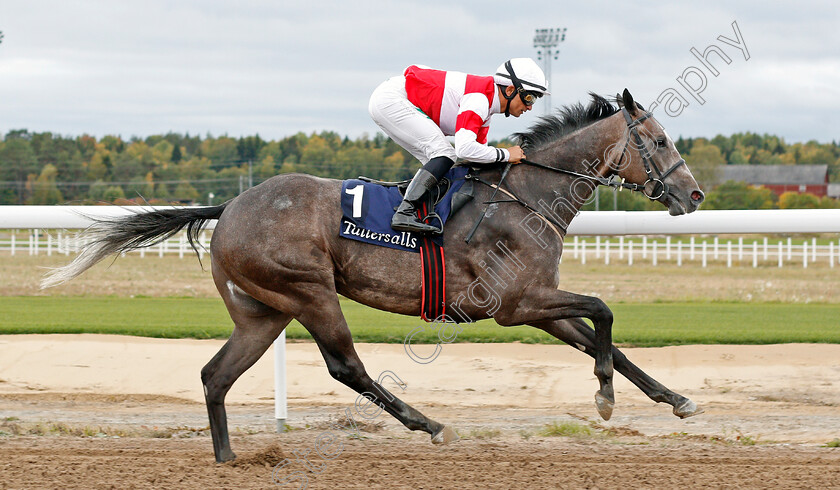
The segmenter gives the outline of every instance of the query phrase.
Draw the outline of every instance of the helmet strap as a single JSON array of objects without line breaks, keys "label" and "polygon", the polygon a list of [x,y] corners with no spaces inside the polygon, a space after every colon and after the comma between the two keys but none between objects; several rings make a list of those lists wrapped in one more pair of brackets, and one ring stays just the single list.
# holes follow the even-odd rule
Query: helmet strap
[{"label": "helmet strap", "polygon": [[503,95],[507,101],[507,106],[505,112],[505,117],[510,117],[510,106],[512,101],[522,90],[522,86],[521,82],[515,73],[511,62],[509,60],[505,63],[505,67],[509,74],[511,79],[512,85],[515,89],[512,95],[508,96],[506,90],[506,86],[503,91]]},{"label": "helmet strap", "polygon": [[515,89],[512,95],[508,96],[507,91],[506,92],[507,87],[500,86],[503,97],[505,98],[507,102],[504,114],[506,118],[510,116],[510,108],[512,100],[517,96],[517,92]]}]

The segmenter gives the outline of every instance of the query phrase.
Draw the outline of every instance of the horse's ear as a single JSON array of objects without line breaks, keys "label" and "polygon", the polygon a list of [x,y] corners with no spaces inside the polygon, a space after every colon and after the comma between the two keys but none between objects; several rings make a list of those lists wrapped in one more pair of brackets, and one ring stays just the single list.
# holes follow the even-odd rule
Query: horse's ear
[{"label": "horse's ear", "polygon": [[636,109],[636,105],[633,98],[628,89],[625,88],[622,95],[622,99],[623,105],[627,108],[629,112],[633,113]]}]

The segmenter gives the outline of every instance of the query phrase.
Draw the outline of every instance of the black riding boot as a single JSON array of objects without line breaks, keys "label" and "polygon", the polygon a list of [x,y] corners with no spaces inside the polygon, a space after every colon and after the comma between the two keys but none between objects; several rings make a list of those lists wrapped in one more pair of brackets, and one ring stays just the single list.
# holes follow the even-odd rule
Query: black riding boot
[{"label": "black riding boot", "polygon": [[404,198],[392,218],[391,227],[397,231],[404,231],[439,235],[443,233],[440,228],[421,222],[418,218],[416,212],[417,207],[427,191],[437,185],[438,178],[423,167],[416,172],[405,193]]}]

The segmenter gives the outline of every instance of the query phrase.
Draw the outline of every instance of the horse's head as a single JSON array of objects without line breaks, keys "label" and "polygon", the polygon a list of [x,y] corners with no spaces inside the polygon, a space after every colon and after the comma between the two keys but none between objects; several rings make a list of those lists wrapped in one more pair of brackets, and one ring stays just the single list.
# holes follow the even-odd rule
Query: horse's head
[{"label": "horse's head", "polygon": [[670,215],[674,216],[694,212],[704,200],[704,195],[670,137],[659,122],[653,116],[635,103],[631,94],[626,88],[622,95],[615,98],[625,119],[627,129],[622,140],[613,145],[609,161],[612,171],[628,182],[644,185],[644,193],[649,199],[658,201],[668,208]]}]

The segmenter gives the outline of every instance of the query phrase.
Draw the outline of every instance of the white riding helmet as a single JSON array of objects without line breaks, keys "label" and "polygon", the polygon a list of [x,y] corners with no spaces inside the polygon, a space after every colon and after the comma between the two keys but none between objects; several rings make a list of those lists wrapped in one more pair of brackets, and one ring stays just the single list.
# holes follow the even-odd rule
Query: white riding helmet
[{"label": "white riding helmet", "polygon": [[520,87],[526,91],[535,92],[541,95],[551,95],[547,88],[547,81],[544,73],[534,60],[530,58],[515,58],[505,62],[499,66],[493,78],[496,84],[506,87],[512,85],[519,89]]}]

